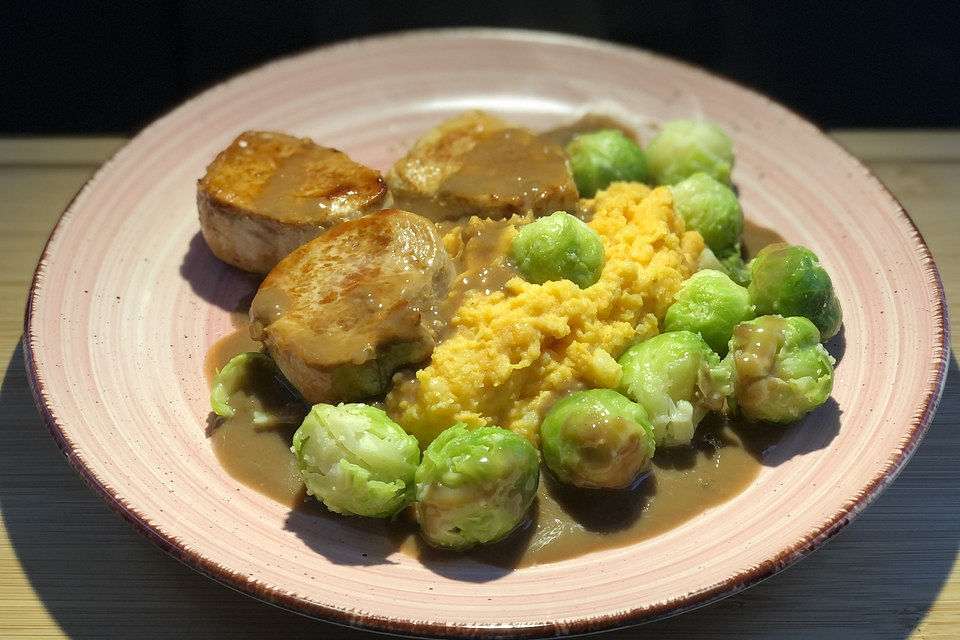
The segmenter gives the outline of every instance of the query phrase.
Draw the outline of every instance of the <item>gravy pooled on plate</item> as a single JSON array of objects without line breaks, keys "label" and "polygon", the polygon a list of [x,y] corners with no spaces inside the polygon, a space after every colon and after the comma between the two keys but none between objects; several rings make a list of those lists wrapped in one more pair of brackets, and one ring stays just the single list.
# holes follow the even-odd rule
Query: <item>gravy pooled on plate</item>
[{"label": "gravy pooled on plate", "polygon": [[[520,567],[562,560],[592,551],[631,544],[674,528],[710,507],[731,499],[746,488],[760,472],[762,452],[775,443],[777,430],[718,419],[701,426],[692,446],[660,450],[654,457],[652,471],[630,490],[599,493],[561,485],[544,473],[529,522],[499,543],[467,552],[467,556],[478,561],[499,566]],[[289,444],[297,425],[256,426],[253,413],[259,409],[257,398],[245,397],[239,400],[237,413],[232,418],[218,419],[210,438],[218,461],[232,477],[290,508],[337,519],[306,494]],[[439,551],[422,543],[408,514],[402,516],[397,531],[392,532],[400,551],[433,562],[455,562],[464,553]],[[206,358],[209,377],[234,356],[250,349],[244,326],[213,345]],[[372,527],[388,528],[383,522],[370,521]]]}]

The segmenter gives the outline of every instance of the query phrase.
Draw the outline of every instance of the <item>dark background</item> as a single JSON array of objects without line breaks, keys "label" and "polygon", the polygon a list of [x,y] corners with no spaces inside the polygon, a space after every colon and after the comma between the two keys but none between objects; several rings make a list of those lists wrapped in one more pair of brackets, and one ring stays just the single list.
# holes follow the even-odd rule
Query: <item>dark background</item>
[{"label": "dark background", "polygon": [[728,2],[597,0],[483,0],[461,3],[414,0],[377,2],[198,0],[103,2],[37,2],[0,0],[0,133],[132,133],[186,97],[223,78],[277,56],[344,39],[397,30],[449,26],[507,26],[569,32],[642,47],[687,60],[761,90],[825,127],[960,127],[960,2],[795,2],[732,0]]}]

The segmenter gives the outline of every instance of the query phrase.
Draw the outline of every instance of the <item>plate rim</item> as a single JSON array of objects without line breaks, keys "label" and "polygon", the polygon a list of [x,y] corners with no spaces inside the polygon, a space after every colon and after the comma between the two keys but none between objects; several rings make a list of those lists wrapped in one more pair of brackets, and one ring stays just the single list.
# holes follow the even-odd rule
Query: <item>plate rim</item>
[{"label": "plate rim", "polygon": [[[762,92],[693,63],[642,48],[582,36],[550,31],[488,27],[462,27],[397,31],[342,40],[288,54],[248,68],[198,90],[141,128],[103,163],[70,200],[51,231],[35,268],[26,304],[22,347],[29,386],[38,410],[60,451],[85,483],[140,534],[185,565],[223,585],[282,609],[349,627],[421,637],[553,637],[605,631],[658,620],[705,606],[760,582],[789,567],[822,546],[858,516],[896,478],[915,451],[936,413],[945,385],[949,365],[951,328],[943,283],[927,243],[902,204],[868,167],[816,124]],[[125,505],[75,453],[73,443],[52,414],[32,344],[38,338],[33,319],[51,246],[61,233],[64,222],[72,217],[75,203],[121,160],[137,140],[198,100],[243,79],[293,59],[311,57],[333,49],[362,46],[375,42],[427,37],[456,39],[476,36],[513,41],[548,42],[602,50],[629,56],[643,55],[672,62],[755,95],[813,130],[861,169],[865,177],[884,192],[896,214],[913,229],[913,251],[927,276],[928,290],[934,301],[934,346],[928,371],[934,373],[907,432],[910,437],[898,455],[888,459],[869,484],[862,487],[841,510],[795,545],[704,590],[646,606],[595,617],[584,617],[562,624],[547,621],[526,625],[461,625],[421,622],[378,615],[372,612],[355,613],[284,592],[278,587],[254,582],[232,570],[190,550],[178,539],[151,526],[133,505]]]}]

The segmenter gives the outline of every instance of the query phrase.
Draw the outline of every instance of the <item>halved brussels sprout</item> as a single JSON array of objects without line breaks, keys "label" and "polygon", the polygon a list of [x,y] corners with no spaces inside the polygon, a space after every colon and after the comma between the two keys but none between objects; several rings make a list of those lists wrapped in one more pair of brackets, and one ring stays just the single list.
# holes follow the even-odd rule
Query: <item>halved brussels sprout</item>
[{"label": "halved brussels sprout", "polygon": [[267,354],[260,352],[246,352],[233,357],[225,366],[216,373],[212,384],[210,396],[211,409],[217,415],[224,418],[232,418],[237,410],[231,403],[234,395],[240,393],[256,397],[258,402],[252,416],[254,424],[260,427],[267,427],[284,424],[297,424],[302,418],[305,408],[297,392],[283,376],[275,362]]},{"label": "halved brussels sprout", "polygon": [[762,249],[751,263],[752,280],[747,290],[758,315],[802,316],[811,320],[818,329],[822,340],[828,340],[839,332],[842,322],[842,311],[830,277],[820,264],[816,255],[807,248],[786,243],[774,243]]},{"label": "halved brussels sprout", "polygon": [[582,289],[595,283],[599,278],[605,263],[605,252],[602,240],[596,232],[579,219],[563,211],[558,211],[522,227],[512,244],[512,256],[526,280],[536,284],[565,279],[572,281]]},{"label": "halved brussels sprout", "polygon": [[719,357],[698,335],[688,331],[674,331],[659,335],[633,346],[624,353],[620,360],[623,370],[619,391],[645,408],[653,428],[657,447],[682,445],[691,442],[698,423],[709,410],[726,411],[726,400],[733,392],[732,376],[729,367],[721,363]]},{"label": "halved brussels sprout", "polygon": [[571,168],[581,198],[593,198],[596,193],[616,181],[646,182],[649,177],[646,160],[642,149],[620,131],[610,129],[579,135],[567,145],[566,151],[570,158]]},{"label": "halved brussels sprout", "polygon": [[746,289],[732,281],[725,273],[710,269],[699,271],[686,280],[677,294],[674,303],[667,311],[664,322],[664,327],[667,332],[684,330],[699,334],[708,345],[721,356],[726,355],[730,339],[737,324],[753,318],[755,314]]},{"label": "halved brussels sprout", "polygon": [[655,450],[653,430],[643,407],[613,390],[598,389],[574,393],[558,401],[547,414],[541,426],[541,444],[545,463],[561,481],[587,488],[626,488],[649,466]]},{"label": "halved brussels sprout", "polygon": [[385,517],[393,515],[413,501],[415,494],[414,477],[420,456],[417,440],[388,418],[383,410],[363,404],[316,404],[294,435],[292,450],[296,456],[298,468],[309,494],[316,496],[332,511],[346,515]]},{"label": "halved brussels sprout", "polygon": [[416,512],[422,535],[427,542],[437,547],[460,549],[496,541],[506,536],[522,521],[535,496],[539,482],[539,462],[536,450],[525,438],[513,432],[497,427],[483,427],[471,430],[461,423],[443,431],[424,451],[423,460],[416,472]]},{"label": "halved brussels sprout", "polygon": [[645,150],[648,166],[655,184],[660,185],[672,185],[698,172],[706,173],[724,184],[730,184],[730,176],[734,161],[733,146],[726,134],[714,125],[706,122],[687,120],[678,120],[665,123],[660,131],[650,142]]},{"label": "halved brussels sprout", "polygon": [[730,359],[733,364],[737,401],[744,415],[751,419],[782,423],[792,422],[827,401],[832,389],[834,361],[820,342],[820,335],[814,324],[806,318],[772,316],[768,315],[737,325],[730,343]]}]

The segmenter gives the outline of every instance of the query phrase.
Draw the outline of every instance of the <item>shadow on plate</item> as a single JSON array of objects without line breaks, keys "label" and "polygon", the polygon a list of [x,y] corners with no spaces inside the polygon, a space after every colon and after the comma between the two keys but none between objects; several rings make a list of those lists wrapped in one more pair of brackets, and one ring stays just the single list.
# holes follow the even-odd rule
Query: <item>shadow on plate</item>
[{"label": "shadow on plate", "polygon": [[412,524],[404,539],[404,547],[429,570],[452,580],[463,582],[484,583],[504,577],[515,569],[528,547],[535,532],[539,511],[539,503],[535,499],[525,522],[500,542],[461,552],[438,549],[430,546],[417,534],[416,526]]},{"label": "shadow on plate", "polygon": [[799,421],[783,427],[775,425],[759,425],[748,423],[730,424],[742,439],[750,452],[761,461],[764,466],[776,467],[794,457],[827,448],[839,433],[842,411],[834,398],[830,397],[825,403]]},{"label": "shadow on plate", "polygon": [[194,293],[206,301],[231,313],[248,305],[263,277],[244,272],[220,261],[210,250],[201,233],[197,232],[191,240],[180,267],[180,275],[187,281]]},{"label": "shadow on plate", "polygon": [[206,425],[204,429],[205,437],[212,438],[217,428],[221,426],[223,419],[212,411],[210,411],[206,419]]},{"label": "shadow on plate", "polygon": [[[188,569],[139,536],[88,489],[58,451],[33,404],[19,347],[8,364],[0,391],[0,510],[12,553],[29,583],[20,588],[16,562],[8,574],[9,595],[31,588],[46,610],[35,614],[28,595],[17,605],[25,636],[36,617],[49,615],[67,636],[208,639],[214,637],[245,639],[282,636],[289,640],[323,637],[358,639],[376,637],[367,632],[308,619],[246,597]],[[825,639],[865,640],[904,639],[912,635],[940,593],[956,561],[960,511],[960,476],[953,471],[960,454],[960,430],[953,428],[960,415],[960,372],[953,358],[949,379],[937,417],[908,465],[877,502],[819,552],[761,584],[710,606],[636,629],[609,634],[609,638],[648,636],[668,640],[676,638],[801,639],[815,633]],[[7,628],[15,635],[17,619],[10,618]]]},{"label": "shadow on plate", "polygon": [[303,506],[289,512],[284,524],[284,529],[293,533],[315,552],[323,556],[331,562],[340,565],[370,566],[396,563],[388,557],[396,552],[398,546],[395,529],[388,521],[337,515],[313,499],[304,501]]},{"label": "shadow on plate", "polygon": [[336,564],[364,566],[397,563],[388,557],[399,551],[417,559],[431,571],[458,581],[473,582],[485,582],[502,577],[514,569],[528,545],[535,528],[537,505],[535,501],[527,522],[499,543],[465,552],[454,552],[434,548],[424,542],[418,534],[418,527],[410,510],[403,512],[394,521],[345,517],[331,512],[311,498],[303,506],[289,513],[284,528],[296,534],[311,549]]},{"label": "shadow on plate", "polygon": [[706,456],[712,458],[723,448],[729,446],[738,446],[743,437],[733,438],[727,428],[731,424],[730,420],[712,412],[706,415],[697,426],[693,440],[687,446],[663,447],[656,451],[653,461],[655,467],[672,470],[688,470],[696,466],[699,457]]},{"label": "shadow on plate", "polygon": [[828,352],[835,360],[837,365],[839,365],[845,353],[846,348],[845,329],[845,325],[841,325],[840,331],[832,338],[824,343],[824,345]]},{"label": "shadow on plate", "polygon": [[630,528],[640,517],[657,490],[656,474],[652,473],[644,475],[628,489],[612,490],[582,489],[560,483],[549,473],[543,473],[542,481],[548,494],[563,510],[570,518],[589,531],[599,533],[612,533]]}]

